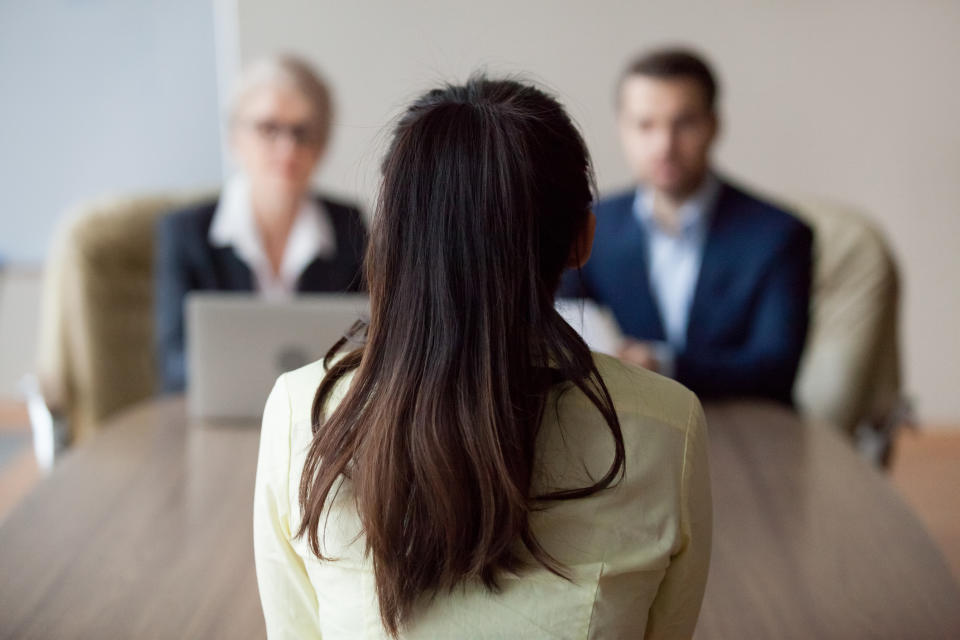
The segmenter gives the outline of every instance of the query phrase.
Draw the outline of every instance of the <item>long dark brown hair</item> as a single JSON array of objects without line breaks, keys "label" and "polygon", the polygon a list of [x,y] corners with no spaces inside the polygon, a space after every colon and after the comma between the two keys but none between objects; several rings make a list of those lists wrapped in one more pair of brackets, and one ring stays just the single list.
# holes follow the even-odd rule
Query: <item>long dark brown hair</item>
[{"label": "long dark brown hair", "polygon": [[[382,185],[365,264],[371,311],[364,345],[334,359],[344,340],[326,356],[327,372],[317,391],[312,410],[314,435],[301,477],[299,499],[302,515],[298,536],[307,535],[312,552],[323,559],[320,530],[326,502],[342,477],[350,482],[372,562],[381,617],[387,632],[396,637],[420,600],[474,579],[496,591],[501,573],[522,568],[522,546],[542,566],[564,577],[564,568],[541,547],[529,526],[528,515],[545,501],[584,498],[616,483],[623,471],[625,446],[611,398],[584,342],[554,309],[554,294],[590,213],[593,174],[583,139],[561,106],[544,92],[520,82],[475,77],[465,84],[432,90],[414,102],[399,121],[383,164]],[[608,471],[591,486],[555,489],[539,496],[531,493],[535,444],[550,387],[559,383],[575,386],[590,399],[608,425],[616,449]],[[342,401],[326,416],[326,401],[337,382],[350,371],[356,372]]]}]

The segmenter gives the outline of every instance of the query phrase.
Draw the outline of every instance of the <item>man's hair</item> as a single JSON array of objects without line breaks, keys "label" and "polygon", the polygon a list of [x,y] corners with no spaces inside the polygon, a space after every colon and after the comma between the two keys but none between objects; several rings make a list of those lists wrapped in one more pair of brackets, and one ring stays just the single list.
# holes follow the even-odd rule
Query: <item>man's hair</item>
[{"label": "man's hair", "polygon": [[623,84],[628,78],[638,75],[661,79],[677,79],[684,78],[693,80],[701,87],[707,107],[713,112],[719,90],[715,76],[707,62],[695,52],[682,48],[664,48],[646,52],[633,59],[624,70],[620,77],[617,87],[617,104],[619,104]]}]

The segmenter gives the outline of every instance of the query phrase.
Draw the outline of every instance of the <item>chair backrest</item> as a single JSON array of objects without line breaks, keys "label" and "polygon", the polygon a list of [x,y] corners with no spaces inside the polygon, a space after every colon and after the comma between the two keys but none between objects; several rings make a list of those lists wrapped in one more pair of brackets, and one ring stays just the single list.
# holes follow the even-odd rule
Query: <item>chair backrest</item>
[{"label": "chair backrest", "polygon": [[880,231],[862,215],[845,207],[819,200],[797,199],[790,203],[793,210],[814,229],[814,270],[810,332],[794,391],[795,401],[803,414],[831,423],[852,434],[858,425],[865,422],[880,426],[902,404],[898,334],[899,280],[892,254]]},{"label": "chair backrest", "polygon": [[45,277],[39,345],[38,377],[47,405],[68,420],[71,440],[81,440],[94,432],[102,421],[116,411],[155,394],[157,385],[153,346],[153,262],[154,230],[157,219],[166,213],[201,198],[198,194],[137,196],[100,201],[81,207],[60,226],[49,258]]}]

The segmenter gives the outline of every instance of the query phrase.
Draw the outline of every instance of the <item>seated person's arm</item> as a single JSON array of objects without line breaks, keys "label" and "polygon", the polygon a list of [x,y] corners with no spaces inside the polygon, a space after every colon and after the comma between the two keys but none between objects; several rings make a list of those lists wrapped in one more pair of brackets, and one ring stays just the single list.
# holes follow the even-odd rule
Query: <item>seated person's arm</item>
[{"label": "seated person's arm", "polygon": [[165,216],[158,221],[156,228],[154,263],[154,282],[155,352],[158,362],[161,390],[166,393],[183,391],[185,387],[184,314],[184,297],[191,288],[190,275],[184,258],[181,237],[175,216]]},{"label": "seated person's arm", "polygon": [[806,226],[797,226],[775,256],[761,292],[748,341],[741,347],[734,349],[699,350],[676,354],[676,379],[704,396],[760,396],[774,397],[789,401],[796,373],[803,350],[808,326],[810,292],[812,273],[812,233]]}]

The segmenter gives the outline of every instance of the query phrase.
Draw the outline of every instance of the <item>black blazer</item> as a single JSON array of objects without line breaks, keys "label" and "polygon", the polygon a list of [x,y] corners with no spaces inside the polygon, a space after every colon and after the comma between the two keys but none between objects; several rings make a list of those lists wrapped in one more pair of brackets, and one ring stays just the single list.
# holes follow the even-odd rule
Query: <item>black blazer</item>
[{"label": "black blazer", "polygon": [[[254,280],[251,271],[230,247],[216,247],[210,244],[208,235],[218,201],[214,200],[188,209],[177,211],[162,217],[156,226],[154,271],[155,285],[155,342],[162,390],[166,392],[182,391],[185,387],[184,299],[187,292],[197,290],[222,291],[254,291]],[[334,229],[336,241],[336,254],[332,259],[318,258],[308,265],[297,282],[297,292],[354,292],[363,290],[362,262],[367,240],[366,228],[359,210],[355,206],[317,196],[317,201],[325,208]]]},{"label": "black blazer", "polygon": [[[791,405],[792,389],[807,334],[812,270],[812,232],[808,226],[789,213],[724,181],[713,212],[690,312],[685,350],[676,356],[676,379],[703,398],[758,396]],[[663,323],[649,285],[645,232],[633,212],[634,189],[601,200],[595,208],[597,224],[592,256],[579,273],[572,269],[565,274],[558,297],[587,297],[611,309],[623,333],[641,340],[665,341]]]}]

